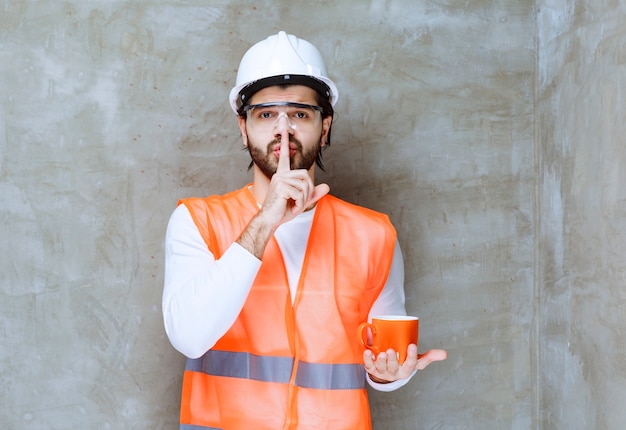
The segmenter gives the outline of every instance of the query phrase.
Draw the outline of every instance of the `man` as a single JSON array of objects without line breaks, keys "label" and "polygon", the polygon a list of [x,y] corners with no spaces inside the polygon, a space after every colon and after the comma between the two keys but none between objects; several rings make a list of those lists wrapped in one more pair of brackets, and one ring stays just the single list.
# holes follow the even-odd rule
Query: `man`
[{"label": "man", "polygon": [[408,347],[408,358],[401,366],[393,349],[374,356],[371,350],[363,350],[356,336],[359,324],[378,314],[405,314],[402,258],[395,231],[386,216],[342,201],[329,195],[329,185],[314,183],[315,164],[321,165],[321,150],[329,145],[337,87],[328,77],[321,55],[311,43],[281,32],[253,45],[241,60],[236,85],[230,93],[231,108],[236,112],[243,142],[252,157],[253,183],[226,195],[182,200],[172,215],[166,236],[166,256],[163,310],[166,331],[173,346],[188,357],[183,379],[181,410],[181,429],[371,429],[365,381],[378,390],[389,391],[404,385],[417,370],[446,357],[445,351],[433,350],[418,357],[416,344]]}]

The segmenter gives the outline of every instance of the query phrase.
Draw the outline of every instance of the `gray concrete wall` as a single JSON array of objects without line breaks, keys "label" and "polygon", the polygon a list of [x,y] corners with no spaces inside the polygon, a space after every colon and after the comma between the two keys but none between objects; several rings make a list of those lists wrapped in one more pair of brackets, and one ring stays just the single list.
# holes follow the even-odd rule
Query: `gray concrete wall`
[{"label": "gray concrete wall", "polygon": [[450,358],[421,372],[408,386],[391,394],[371,393],[375,429],[492,429],[611,428],[620,418],[621,357],[624,321],[620,313],[622,194],[619,188],[623,114],[618,71],[624,62],[616,3],[593,9],[590,2],[542,1],[536,11],[533,0],[417,2],[407,0],[334,2],[240,1],[4,1],[0,2],[0,177],[2,253],[0,272],[0,421],[5,429],[81,428],[176,429],[182,357],[171,348],[163,332],[160,310],[164,229],[178,197],[225,192],[248,182],[247,161],[226,99],[240,57],[250,44],[283,28],[313,42],[320,48],[341,91],[332,145],[325,153],[327,173],[318,176],[340,197],[389,213],[398,230],[405,256],[408,311],[421,317],[421,348],[446,348]]},{"label": "gray concrete wall", "polygon": [[538,237],[538,300],[537,319],[542,338],[538,351],[540,392],[538,414],[544,429],[626,429],[626,323],[625,300],[626,246],[626,150],[624,145],[626,133],[626,27],[626,5],[622,2],[599,2],[587,0],[569,2],[545,0],[539,1],[538,92],[537,118],[540,191]]}]

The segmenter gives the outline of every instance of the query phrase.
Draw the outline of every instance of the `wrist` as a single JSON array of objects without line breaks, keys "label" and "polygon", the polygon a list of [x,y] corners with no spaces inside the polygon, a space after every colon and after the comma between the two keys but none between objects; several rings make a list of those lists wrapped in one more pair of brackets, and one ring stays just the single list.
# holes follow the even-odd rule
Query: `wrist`
[{"label": "wrist", "polygon": [[392,382],[394,381],[392,381],[384,380],[376,377],[369,373],[368,374],[368,375],[371,381],[375,383],[382,384],[388,384]]},{"label": "wrist", "polygon": [[252,219],[237,241],[240,245],[261,260],[266,246],[270,238],[273,234],[276,228],[265,220],[263,214],[259,213]]}]

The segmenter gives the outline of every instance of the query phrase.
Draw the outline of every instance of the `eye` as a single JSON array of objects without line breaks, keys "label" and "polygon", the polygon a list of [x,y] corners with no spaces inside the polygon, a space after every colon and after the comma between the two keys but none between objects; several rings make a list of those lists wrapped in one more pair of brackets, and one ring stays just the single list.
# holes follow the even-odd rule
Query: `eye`
[{"label": "eye", "polygon": [[309,113],[305,111],[296,111],[294,115],[295,118],[298,119],[306,119],[310,117]]},{"label": "eye", "polygon": [[272,111],[261,111],[260,113],[259,111],[258,117],[262,119],[270,119],[274,117],[274,115]]}]

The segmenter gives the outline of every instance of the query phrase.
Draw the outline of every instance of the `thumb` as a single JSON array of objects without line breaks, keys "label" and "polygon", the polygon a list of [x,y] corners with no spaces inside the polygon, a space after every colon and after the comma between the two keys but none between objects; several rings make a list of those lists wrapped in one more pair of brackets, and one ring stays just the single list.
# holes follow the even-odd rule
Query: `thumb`
[{"label": "thumb", "polygon": [[329,193],[330,189],[330,188],[327,184],[323,183],[316,186],[315,187],[310,197],[308,206],[315,203],[324,196]]},{"label": "thumb", "polygon": [[421,370],[425,368],[430,364],[437,361],[444,361],[447,357],[447,351],[438,349],[430,350],[423,354],[420,354],[418,358],[417,369]]}]

